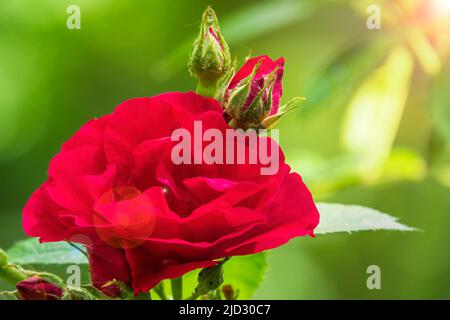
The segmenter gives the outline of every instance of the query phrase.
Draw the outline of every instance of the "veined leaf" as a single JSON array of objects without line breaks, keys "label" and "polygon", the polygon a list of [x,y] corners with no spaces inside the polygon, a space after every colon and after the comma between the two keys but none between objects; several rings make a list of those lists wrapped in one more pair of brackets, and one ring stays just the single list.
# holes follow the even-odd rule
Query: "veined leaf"
[{"label": "veined leaf", "polygon": [[318,203],[317,207],[320,213],[320,221],[319,225],[315,230],[315,234],[323,234],[341,232],[348,232],[370,230],[387,230],[410,231],[415,231],[416,229],[402,224],[397,221],[398,219],[389,215],[370,208],[354,205],[349,205],[325,203]]},{"label": "veined leaf", "polygon": [[[321,215],[321,221],[314,233],[323,234],[337,232],[347,232],[367,230],[389,230],[412,231],[416,229],[398,223],[396,218],[372,209],[359,206],[350,205],[318,203],[317,206]],[[65,242],[51,243],[39,243],[37,239],[33,238],[19,242],[6,252],[11,262],[24,265],[72,264],[87,264],[87,259],[82,253]],[[245,256],[235,256],[224,265],[224,285],[231,284],[239,295],[239,299],[250,299],[260,285],[262,281],[267,268],[266,258],[264,253]],[[183,297],[190,296],[197,284],[198,269],[184,275]]]},{"label": "veined leaf", "polygon": [[37,238],[31,238],[25,240],[19,241],[11,248],[7,252],[8,259],[12,263],[23,265],[73,264],[87,264],[88,262],[86,256],[81,252],[67,243],[65,242],[44,243],[40,243]]}]

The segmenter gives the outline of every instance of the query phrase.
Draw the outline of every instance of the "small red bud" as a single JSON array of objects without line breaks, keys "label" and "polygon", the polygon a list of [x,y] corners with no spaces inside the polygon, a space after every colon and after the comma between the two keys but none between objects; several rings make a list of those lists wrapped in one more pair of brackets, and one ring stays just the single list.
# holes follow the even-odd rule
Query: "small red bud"
[{"label": "small red bud", "polygon": [[19,293],[21,300],[58,300],[62,297],[63,293],[62,289],[50,282],[37,276],[33,276],[20,282],[16,286],[17,290]]}]

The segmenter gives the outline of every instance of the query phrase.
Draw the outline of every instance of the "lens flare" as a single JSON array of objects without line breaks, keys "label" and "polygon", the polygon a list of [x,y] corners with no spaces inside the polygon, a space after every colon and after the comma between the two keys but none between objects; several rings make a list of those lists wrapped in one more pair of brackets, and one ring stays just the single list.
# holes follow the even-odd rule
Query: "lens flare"
[{"label": "lens flare", "polygon": [[436,12],[437,13],[443,15],[443,14],[448,15],[450,15],[450,0],[433,0],[433,7]]}]

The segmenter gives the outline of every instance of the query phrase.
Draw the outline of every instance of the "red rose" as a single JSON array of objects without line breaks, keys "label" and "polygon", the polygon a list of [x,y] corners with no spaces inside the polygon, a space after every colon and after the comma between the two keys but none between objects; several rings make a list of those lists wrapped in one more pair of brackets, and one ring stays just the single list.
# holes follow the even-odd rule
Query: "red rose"
[{"label": "red rose", "polygon": [[250,59],[241,67],[232,79],[224,94],[224,105],[227,112],[238,123],[240,127],[258,127],[263,123],[265,118],[275,115],[279,112],[280,102],[282,91],[282,79],[284,71],[284,57],[274,61],[267,56],[259,56]]},{"label": "red rose", "polygon": [[16,284],[16,288],[20,296],[20,300],[58,300],[62,297],[63,293],[62,289],[57,286],[56,285],[37,276],[33,276]]},{"label": "red rose", "polygon": [[169,93],[149,98],[136,98],[120,104],[113,113],[87,123],[62,146],[61,152],[52,159],[48,173],[49,178],[31,197],[23,211],[23,225],[27,235],[38,237],[45,242],[68,240],[84,243],[88,246],[93,283],[99,287],[109,280],[116,279],[129,284],[136,292],[147,291],[163,279],[176,278],[194,269],[215,265],[215,260],[226,256],[245,255],[276,247],[297,236],[312,235],[320,217],[310,194],[298,173],[290,173],[290,167],[285,163],[280,149],[279,172],[270,176],[260,175],[261,164],[174,164],[171,158],[172,149],[177,143],[170,140],[174,129],[184,128],[192,133],[195,121],[201,121],[203,129],[215,128],[222,132],[230,128],[223,118],[223,110],[217,101],[191,93]]}]

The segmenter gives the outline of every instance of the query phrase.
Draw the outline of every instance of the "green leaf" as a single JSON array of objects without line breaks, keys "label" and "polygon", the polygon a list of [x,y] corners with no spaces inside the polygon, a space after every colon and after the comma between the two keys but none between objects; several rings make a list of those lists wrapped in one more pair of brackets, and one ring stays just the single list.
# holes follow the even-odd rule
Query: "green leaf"
[{"label": "green leaf", "polygon": [[86,256],[78,250],[65,242],[45,243],[40,243],[37,238],[32,238],[24,240],[18,242],[11,248],[7,251],[7,255],[10,262],[13,263],[23,265],[37,265],[60,264],[87,264],[88,262]]},{"label": "green leaf", "polygon": [[[239,299],[250,299],[253,295],[260,285],[264,277],[267,267],[265,252],[252,255],[244,256],[235,256],[225,263],[224,268],[224,278],[223,285],[232,285],[235,291],[239,291]],[[183,297],[185,298],[190,296],[197,284],[197,277],[200,270],[195,270],[183,276]]]},{"label": "green leaf", "polygon": [[234,287],[235,291],[239,290],[239,299],[250,299],[261,283],[264,278],[265,273],[267,269],[266,254],[263,252],[257,254],[246,256],[236,256],[231,258],[224,266],[224,285],[230,284]]},{"label": "green leaf", "polygon": [[341,232],[346,232],[370,230],[387,230],[410,231],[416,231],[417,229],[398,223],[396,218],[373,209],[356,205],[350,205],[323,203],[316,203],[317,207],[320,213],[320,221],[319,225],[315,230],[315,234],[323,234]]}]

